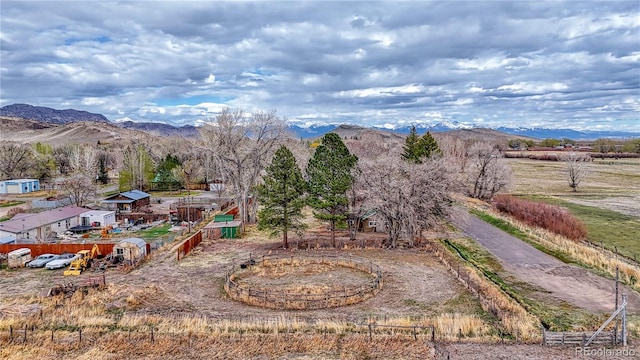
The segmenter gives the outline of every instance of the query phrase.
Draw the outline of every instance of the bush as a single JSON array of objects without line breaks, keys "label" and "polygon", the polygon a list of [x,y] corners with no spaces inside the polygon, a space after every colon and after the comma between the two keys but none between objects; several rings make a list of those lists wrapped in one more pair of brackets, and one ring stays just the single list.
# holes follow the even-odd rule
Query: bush
[{"label": "bush", "polygon": [[20,207],[14,207],[16,208],[9,209],[7,212],[7,217],[12,218],[19,213],[23,213],[26,212],[25,209],[24,209]]},{"label": "bush", "polygon": [[540,227],[573,240],[584,240],[587,236],[587,231],[585,225],[574,217],[569,211],[562,207],[539,202],[530,201],[516,198],[510,195],[505,195],[501,194],[495,196],[493,203],[496,209],[501,212],[509,215],[531,226],[535,226]]}]

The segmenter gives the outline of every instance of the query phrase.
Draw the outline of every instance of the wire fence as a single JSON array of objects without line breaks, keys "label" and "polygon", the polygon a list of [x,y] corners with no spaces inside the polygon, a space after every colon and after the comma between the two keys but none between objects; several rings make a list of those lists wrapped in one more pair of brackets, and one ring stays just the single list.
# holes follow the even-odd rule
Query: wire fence
[{"label": "wire fence", "polygon": [[[381,268],[371,262],[354,258],[348,258],[335,255],[308,256],[278,255],[271,255],[258,258],[250,258],[238,263],[234,260],[232,267],[226,272],[224,288],[231,298],[248,304],[272,309],[291,310],[303,310],[329,308],[343,306],[358,303],[374,296],[381,290],[383,284]],[[303,288],[299,290],[286,290],[269,289],[239,283],[240,273],[243,269],[251,270],[256,267],[284,266],[314,265],[327,265],[338,266],[358,270],[372,275],[372,279],[357,286],[349,285],[332,288],[328,290]]]}]

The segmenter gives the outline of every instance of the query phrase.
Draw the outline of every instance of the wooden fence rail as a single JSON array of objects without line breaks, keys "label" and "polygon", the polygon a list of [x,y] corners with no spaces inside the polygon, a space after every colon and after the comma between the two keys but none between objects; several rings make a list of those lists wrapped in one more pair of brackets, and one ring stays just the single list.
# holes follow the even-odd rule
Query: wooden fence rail
[{"label": "wooden fence rail", "polygon": [[179,261],[190,252],[198,245],[202,242],[202,234],[201,230],[199,230],[191,236],[186,239],[178,246],[177,253],[177,260]]},{"label": "wooden fence rail", "polygon": [[[256,259],[251,257],[237,265],[235,259],[231,269],[226,274],[224,288],[232,299],[252,305],[274,309],[289,310],[319,309],[349,305],[366,300],[379,292],[382,287],[382,272],[378,266],[362,260],[328,255],[319,256],[309,255],[302,256],[280,255],[271,255]],[[250,287],[240,284],[236,281],[237,271],[255,266],[273,266],[281,264],[289,265],[298,264],[325,264],[345,267],[359,270],[373,275],[373,279],[367,283],[357,286],[350,286],[309,294],[305,293],[271,290]]]},{"label": "wooden fence rail", "polygon": [[[593,333],[579,332],[554,332],[543,330],[543,345],[572,345],[585,346],[587,341]],[[614,345],[619,342],[619,336],[618,338],[613,330],[608,332],[602,332],[595,337],[590,344],[599,345]]]}]

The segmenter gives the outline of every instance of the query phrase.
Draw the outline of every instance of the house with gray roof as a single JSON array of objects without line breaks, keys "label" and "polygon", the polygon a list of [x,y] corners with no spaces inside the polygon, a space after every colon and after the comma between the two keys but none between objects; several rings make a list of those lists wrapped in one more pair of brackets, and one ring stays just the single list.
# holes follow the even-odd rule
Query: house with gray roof
[{"label": "house with gray roof", "polygon": [[117,210],[120,212],[125,211],[133,211],[136,209],[146,206],[150,204],[150,194],[139,190],[130,190],[132,191],[123,192],[113,196],[109,197],[102,201],[102,203],[107,205],[110,209]]},{"label": "house with gray roof", "polygon": [[13,239],[18,243],[33,243],[42,242],[49,238],[53,238],[55,234],[60,234],[75,226],[79,225],[82,214],[89,210],[81,207],[68,206],[36,213],[20,213],[14,216],[11,220],[0,222],[0,239]]}]

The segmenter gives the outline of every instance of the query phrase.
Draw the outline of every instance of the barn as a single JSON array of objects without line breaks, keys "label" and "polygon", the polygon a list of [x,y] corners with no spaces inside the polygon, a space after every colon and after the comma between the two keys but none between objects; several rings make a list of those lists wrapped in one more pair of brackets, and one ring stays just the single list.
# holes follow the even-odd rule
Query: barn
[{"label": "barn", "polygon": [[35,179],[16,179],[14,180],[6,180],[0,182],[0,194],[23,194],[41,190],[39,180]]},{"label": "barn", "polygon": [[138,238],[127,238],[114,245],[113,250],[113,256],[121,256],[124,261],[136,262],[142,260],[147,254],[147,245],[144,239]]}]

